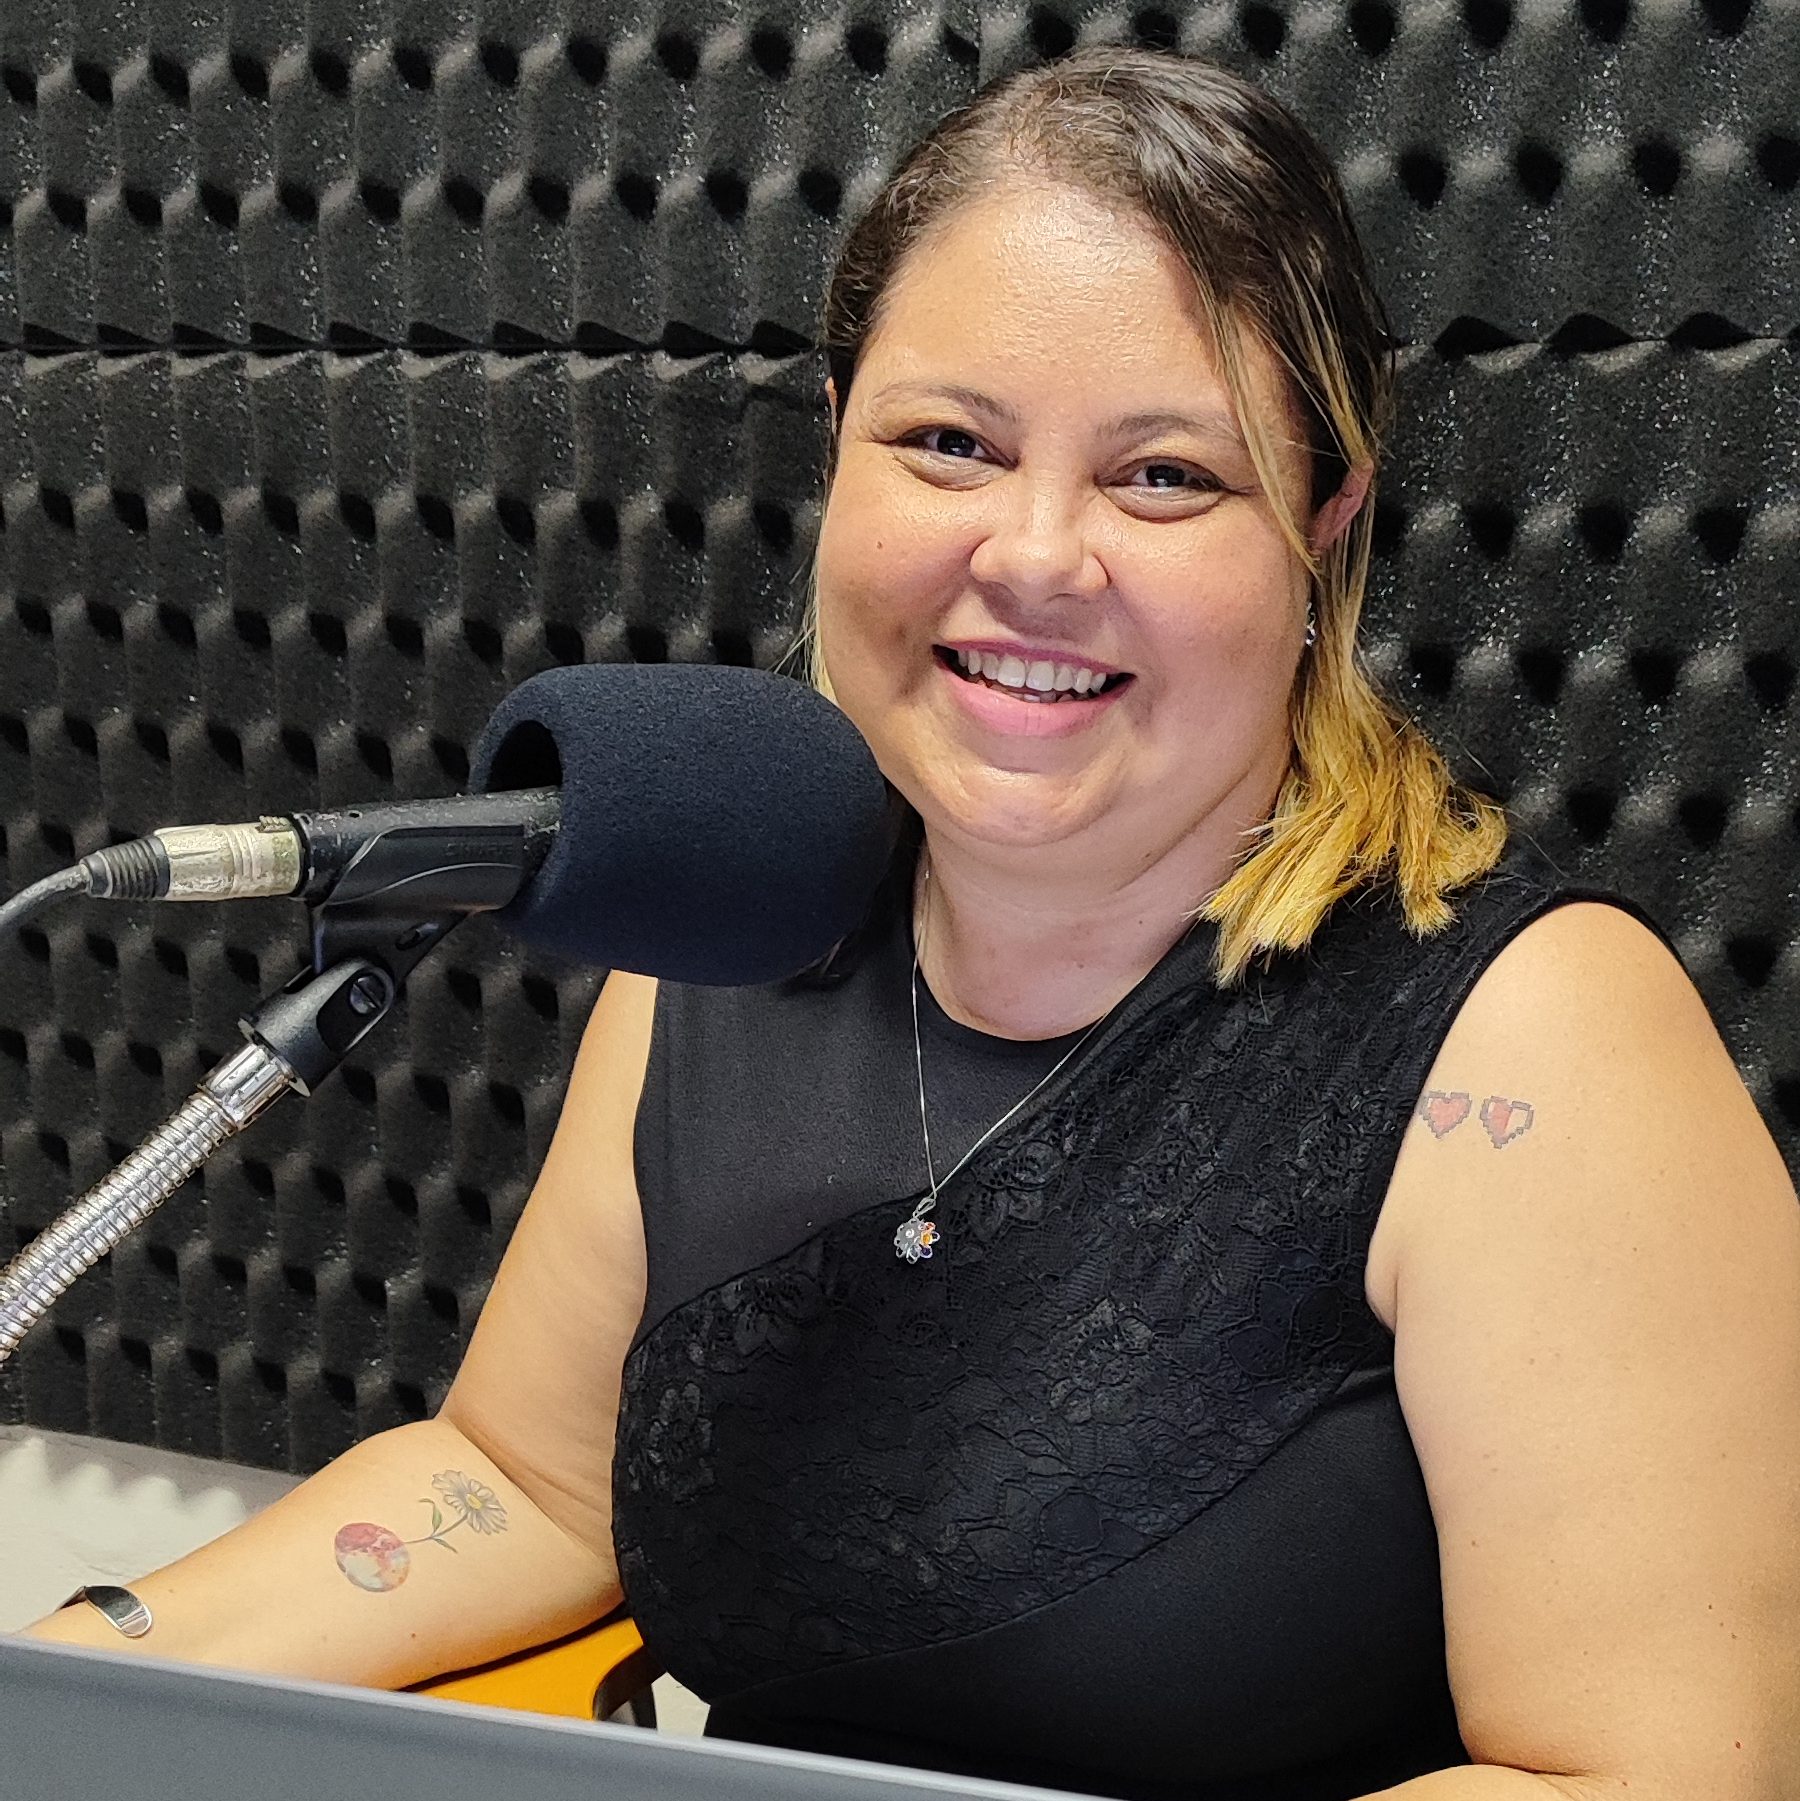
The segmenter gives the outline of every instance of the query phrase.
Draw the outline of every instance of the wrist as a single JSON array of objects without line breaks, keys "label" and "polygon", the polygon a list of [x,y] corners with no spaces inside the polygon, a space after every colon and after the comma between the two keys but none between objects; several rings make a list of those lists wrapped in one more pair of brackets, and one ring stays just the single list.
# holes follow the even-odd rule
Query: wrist
[{"label": "wrist", "polygon": [[84,1606],[60,1608],[19,1629],[17,1636],[38,1641],[98,1649],[108,1649],[108,1639],[117,1646],[128,1643],[92,1609]]},{"label": "wrist", "polygon": [[78,1588],[60,1607],[20,1630],[18,1636],[88,1648],[119,1649],[149,1633],[151,1618],[148,1607],[131,1591],[113,1585],[95,1584]]}]

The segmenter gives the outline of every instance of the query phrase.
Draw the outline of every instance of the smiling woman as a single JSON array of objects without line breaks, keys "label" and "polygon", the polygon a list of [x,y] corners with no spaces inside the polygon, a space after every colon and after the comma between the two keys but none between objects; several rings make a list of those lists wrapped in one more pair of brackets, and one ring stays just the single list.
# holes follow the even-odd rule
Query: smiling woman
[{"label": "smiling woman", "polygon": [[[543,1640],[626,1601],[651,1654],[710,1705],[712,1733],[1149,1801],[1794,1801],[1800,1778],[1800,1205],[1757,1111],[1664,933],[1627,897],[1573,883],[1523,845],[1364,678],[1355,645],[1392,354],[1335,173],[1300,123],[1254,85],[1186,56],[1095,49],[991,86],[911,153],[848,236],[826,303],[834,445],[813,581],[813,673],[871,742],[909,824],[866,920],[814,971],[754,989],[609,976],[582,1041],[552,1143],[441,1415],[359,1445],[239,1531],[143,1583],[148,1652],[396,1684]],[[113,1628],[83,1607],[38,1628],[87,1643]]]},{"label": "smiling woman", "polygon": [[729,1736],[1162,1801],[1529,1801],[1538,1796],[1773,1801],[1800,1790],[1800,1209],[1772,1143],[1663,931],[1629,898],[1576,885],[1508,836],[1501,807],[1457,785],[1426,736],[1373,689],[1356,652],[1375,472],[1392,404],[1392,347],[1335,172],[1299,122],[1256,87],[1194,58],[1097,48],[992,85],[914,148],[847,235],[825,302],[832,452],[805,630],[811,677],[866,735],[911,824],[870,919],[804,979],[753,995],[658,987],[635,1145],[651,1279],[624,1375],[613,1501],[621,1577],[640,1628]]},{"label": "smiling woman", "polygon": [[[824,307],[833,459],[805,626],[812,677],[870,736],[892,781],[925,820],[948,914],[1002,830],[1016,871],[1031,848],[1052,890],[1072,880],[1059,849],[1081,843],[1096,876],[1118,854],[1143,869],[1134,895],[1160,922],[1135,937],[1072,1003],[1072,1018],[1127,980],[1179,894],[1192,916],[1218,923],[1216,975],[1237,981],[1254,955],[1303,947],[1335,901],[1370,877],[1389,879],[1416,934],[1445,929],[1453,912],[1444,895],[1496,865],[1507,837],[1501,808],[1456,784],[1421,731],[1374,692],[1356,655],[1377,458],[1393,404],[1392,339],[1335,172],[1299,122],[1247,82],[1200,61],[1097,49],[997,84],[918,143],[846,237]],[[998,942],[953,952],[963,930],[945,922],[927,974],[959,1018],[1007,1031],[1003,994],[1022,985]],[[1064,701],[1027,711],[1029,692],[1091,693],[1055,676],[1084,666],[1131,675],[1106,709]],[[991,654],[1000,696],[958,692],[957,659]],[[1037,1033],[1058,1023],[1044,1015],[1014,1022]]]},{"label": "smiling woman", "polygon": [[[1217,890],[1272,807],[1294,756],[1291,702],[1307,619],[1309,577],[1284,540],[1276,507],[1237,426],[1187,270],[1157,231],[1074,187],[1008,174],[947,215],[895,266],[848,392],[816,564],[818,660],[824,686],[865,732],[890,779],[924,818],[947,920],[924,972],[937,998],[968,1023],[1006,1030],[1003,989],[1017,978],[992,944],[958,960],[958,908],[978,870],[1036,867],[1036,894],[1094,895],[1129,865],[1161,931],[1177,889],[1191,907]],[[1147,946],[1112,931],[1109,958],[1061,996],[1071,1016],[1025,1020],[1034,1036],[1068,1029],[1102,1013]],[[1306,456],[1266,356],[1250,361],[1251,404],[1271,422],[1285,504],[1307,485]],[[1042,704],[1059,666],[1128,676],[1069,702]],[[982,658],[981,679],[957,668],[959,654]],[[1035,964],[1040,947],[1017,942],[1015,955]],[[1188,412],[1228,422],[1205,432]],[[1190,408],[1156,405],[1173,392]]]}]

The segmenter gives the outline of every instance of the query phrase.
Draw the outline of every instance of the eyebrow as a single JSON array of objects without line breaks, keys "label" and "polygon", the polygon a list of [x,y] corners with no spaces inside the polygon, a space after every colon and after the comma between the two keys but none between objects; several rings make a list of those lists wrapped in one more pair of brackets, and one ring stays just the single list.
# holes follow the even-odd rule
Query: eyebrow
[{"label": "eyebrow", "polygon": [[[1103,435],[1114,437],[1144,435],[1168,429],[1188,429],[1203,435],[1222,437],[1241,448],[1247,448],[1229,413],[1214,409],[1193,413],[1170,409],[1155,409],[1116,416],[1102,424]],[[913,380],[890,383],[875,395],[876,401],[892,396],[943,397],[1016,427],[1020,420],[1016,409],[975,389],[957,384]]]}]

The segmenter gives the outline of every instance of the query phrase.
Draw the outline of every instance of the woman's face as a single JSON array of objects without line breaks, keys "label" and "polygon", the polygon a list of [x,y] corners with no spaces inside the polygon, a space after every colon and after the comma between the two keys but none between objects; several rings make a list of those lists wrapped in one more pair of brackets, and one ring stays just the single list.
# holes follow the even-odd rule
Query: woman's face
[{"label": "woman's face", "polygon": [[[835,697],[932,832],[996,848],[1078,843],[1136,869],[1157,861],[1222,807],[1240,831],[1266,817],[1289,759],[1288,698],[1306,623],[1307,575],[1282,538],[1241,437],[1183,266],[1149,229],[1065,186],[1011,185],[957,212],[902,268],[856,370],[817,556],[820,647]],[[1307,459],[1271,363],[1256,345],[1256,401],[1283,449],[1291,501],[1303,510]],[[1099,694],[1029,697],[1081,670],[1116,677]],[[970,680],[969,658],[993,678]]]}]

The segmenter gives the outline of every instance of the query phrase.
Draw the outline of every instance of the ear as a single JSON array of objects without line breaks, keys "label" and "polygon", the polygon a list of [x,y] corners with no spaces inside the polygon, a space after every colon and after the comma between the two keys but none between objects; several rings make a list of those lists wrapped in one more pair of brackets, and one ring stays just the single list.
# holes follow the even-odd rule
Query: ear
[{"label": "ear", "polygon": [[828,405],[828,414],[834,429],[837,417],[837,396],[834,379],[828,375],[825,380],[824,386]]},{"label": "ear", "polygon": [[1335,494],[1319,508],[1309,534],[1314,553],[1321,556],[1348,527],[1366,498],[1374,473],[1373,464],[1361,464],[1351,469]]}]

